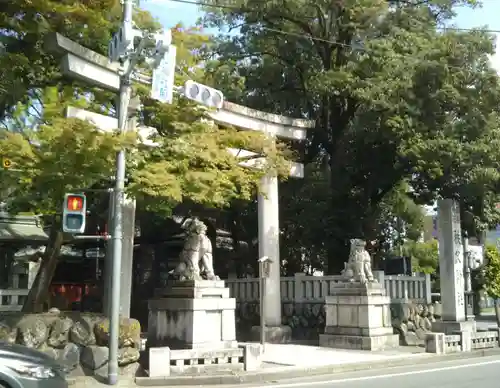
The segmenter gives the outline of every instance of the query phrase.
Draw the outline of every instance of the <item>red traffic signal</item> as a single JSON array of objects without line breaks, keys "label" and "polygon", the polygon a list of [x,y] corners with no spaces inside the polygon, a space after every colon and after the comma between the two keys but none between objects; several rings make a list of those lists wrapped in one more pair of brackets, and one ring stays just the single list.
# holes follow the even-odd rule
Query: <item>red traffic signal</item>
[{"label": "red traffic signal", "polygon": [[84,207],[84,200],[83,196],[77,195],[69,195],[68,197],[67,195],[66,205],[66,209],[69,211],[82,211]]}]

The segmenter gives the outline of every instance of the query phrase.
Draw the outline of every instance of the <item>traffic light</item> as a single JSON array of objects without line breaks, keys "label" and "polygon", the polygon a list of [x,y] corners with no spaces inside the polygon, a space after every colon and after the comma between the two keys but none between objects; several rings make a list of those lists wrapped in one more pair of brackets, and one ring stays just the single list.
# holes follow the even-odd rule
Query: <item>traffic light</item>
[{"label": "traffic light", "polygon": [[198,102],[206,106],[216,108],[218,109],[222,108],[224,97],[223,93],[216,89],[211,88],[205,85],[189,80],[184,84],[184,95],[185,97]]},{"label": "traffic light", "polygon": [[71,194],[69,193],[65,195],[63,207],[63,220],[62,224],[63,232],[68,233],[76,234],[80,234],[84,233],[85,229],[86,219],[86,196],[83,194]]}]

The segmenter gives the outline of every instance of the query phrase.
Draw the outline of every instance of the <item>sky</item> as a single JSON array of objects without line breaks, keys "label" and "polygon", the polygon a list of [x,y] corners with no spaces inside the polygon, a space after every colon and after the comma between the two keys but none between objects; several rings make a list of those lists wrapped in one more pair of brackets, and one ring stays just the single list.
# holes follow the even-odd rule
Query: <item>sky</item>
[{"label": "sky", "polygon": [[[166,27],[170,27],[181,21],[186,26],[194,25],[203,14],[197,5],[181,3],[169,0],[141,0],[141,6],[151,12]],[[458,13],[456,18],[453,22],[454,26],[460,28],[471,28],[487,26],[491,30],[500,30],[500,0],[482,0],[483,6],[475,9],[465,8],[458,9]],[[492,58],[492,63],[500,73],[500,52]],[[500,42],[497,37],[497,44],[500,48]],[[195,0],[186,0],[189,1],[197,1]]]}]

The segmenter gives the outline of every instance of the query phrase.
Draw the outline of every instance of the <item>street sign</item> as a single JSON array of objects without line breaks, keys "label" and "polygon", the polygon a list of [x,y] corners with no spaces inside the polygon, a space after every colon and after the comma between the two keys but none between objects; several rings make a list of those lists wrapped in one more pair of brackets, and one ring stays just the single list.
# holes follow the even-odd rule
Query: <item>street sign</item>
[{"label": "street sign", "polygon": [[2,166],[4,169],[8,169],[12,167],[12,161],[10,159],[6,158],[2,158]]},{"label": "street sign", "polygon": [[158,66],[153,70],[152,81],[151,98],[159,101],[163,103],[171,104],[173,99],[174,80],[175,76],[176,58],[176,46],[170,45],[167,51],[164,55]]}]

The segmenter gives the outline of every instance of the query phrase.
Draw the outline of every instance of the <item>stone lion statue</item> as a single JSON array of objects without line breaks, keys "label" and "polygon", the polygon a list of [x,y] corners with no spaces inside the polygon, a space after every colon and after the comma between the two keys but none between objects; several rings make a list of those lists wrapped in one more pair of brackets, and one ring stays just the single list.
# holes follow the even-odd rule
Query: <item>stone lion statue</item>
[{"label": "stone lion statue", "polygon": [[179,258],[179,263],[173,273],[174,278],[181,280],[219,280],[219,277],[214,274],[213,264],[212,245],[210,240],[206,234],[207,228],[205,224],[196,218],[187,220],[182,227],[187,231],[187,237],[185,241],[184,246]]},{"label": "stone lion statue", "polygon": [[372,283],[376,281],[373,276],[371,268],[371,258],[369,254],[366,250],[366,242],[361,239],[350,239],[350,252],[348,262],[345,263],[345,268],[342,272],[342,275],[348,280],[352,282],[359,282],[362,284]]}]

